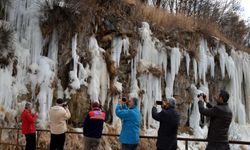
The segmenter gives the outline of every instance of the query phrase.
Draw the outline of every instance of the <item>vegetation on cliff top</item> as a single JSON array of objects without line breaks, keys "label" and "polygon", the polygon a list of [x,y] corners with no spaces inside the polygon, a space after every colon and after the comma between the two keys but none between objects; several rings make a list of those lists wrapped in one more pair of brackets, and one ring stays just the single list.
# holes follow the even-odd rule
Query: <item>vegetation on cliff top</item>
[{"label": "vegetation on cliff top", "polygon": [[157,38],[167,40],[166,45],[171,47],[179,43],[181,48],[185,49],[194,50],[198,48],[198,40],[201,35],[206,37],[212,48],[214,39],[218,40],[230,46],[233,46],[240,50],[244,50],[250,52],[249,48],[243,46],[245,37],[250,30],[244,21],[239,18],[240,5],[238,0],[219,1],[199,0],[180,0],[176,1],[172,0],[159,0],[155,1],[155,7],[149,6],[142,0],[83,0],[65,1],[65,5],[60,4],[60,1],[55,0],[52,7],[45,6],[43,10],[46,14],[42,21],[42,27],[43,31],[50,31],[50,32],[43,32],[51,34],[51,28],[54,27],[59,27],[59,32],[63,35],[63,33],[84,32],[86,36],[95,33],[100,44],[104,49],[108,49],[110,46],[110,41],[114,35],[126,35],[131,37],[132,41],[138,37],[136,30],[140,27],[140,22],[145,21],[150,22],[153,32]]}]

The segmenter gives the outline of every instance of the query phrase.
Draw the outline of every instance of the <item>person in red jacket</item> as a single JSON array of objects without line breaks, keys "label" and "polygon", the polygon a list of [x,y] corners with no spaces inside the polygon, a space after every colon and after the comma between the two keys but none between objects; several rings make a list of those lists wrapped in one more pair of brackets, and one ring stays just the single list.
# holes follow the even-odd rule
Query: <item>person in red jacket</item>
[{"label": "person in red jacket", "polygon": [[22,134],[24,134],[26,138],[26,145],[25,150],[35,150],[36,148],[36,128],[35,124],[38,117],[36,114],[32,114],[31,110],[32,108],[32,104],[28,102],[25,104],[25,108],[21,115],[22,125],[21,130],[22,128]]}]

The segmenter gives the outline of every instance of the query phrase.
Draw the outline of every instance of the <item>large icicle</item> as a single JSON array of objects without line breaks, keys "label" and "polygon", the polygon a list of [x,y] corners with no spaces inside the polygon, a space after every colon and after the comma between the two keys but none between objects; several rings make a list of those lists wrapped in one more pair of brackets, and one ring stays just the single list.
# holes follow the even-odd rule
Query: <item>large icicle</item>
[{"label": "large icicle", "polygon": [[222,73],[223,71],[222,76],[225,76],[225,70],[227,71],[228,75],[231,80],[227,87],[229,91],[230,94],[229,105],[232,109],[234,116],[237,122],[238,122],[241,124],[245,124],[246,122],[246,118],[245,109],[242,103],[242,93],[241,86],[243,79],[242,59],[242,55],[241,57],[240,53],[236,53],[233,49],[231,53],[232,57],[227,54],[224,47],[220,47],[219,50],[220,58],[220,62]]},{"label": "large icicle", "polygon": [[8,19],[13,25],[16,31],[17,40],[21,45],[23,47],[30,50],[31,55],[31,59],[30,57],[32,63],[36,63],[39,59],[42,49],[42,36],[39,23],[39,15],[40,17],[39,11],[40,7],[36,4],[41,1],[37,0],[33,1],[29,0],[14,0],[11,2],[12,6],[8,8],[9,12]]},{"label": "large icicle", "polygon": [[175,75],[177,75],[179,70],[181,59],[182,56],[179,50],[179,48],[172,48],[171,55],[171,72],[167,74],[166,84],[167,84],[165,89],[165,93],[166,97],[169,97],[173,96],[174,92],[173,94],[173,89],[175,77]]},{"label": "large icicle", "polygon": [[12,82],[13,82],[12,75],[12,68],[13,68],[11,64],[10,66],[9,66],[5,68],[4,69],[0,68],[0,105],[1,105],[6,108],[11,108],[12,106],[13,95],[13,91]]},{"label": "large icicle", "polygon": [[52,104],[53,95],[53,91],[52,82],[54,81],[55,73],[54,74],[55,66],[55,62],[52,60],[46,57],[40,57],[40,59],[38,63],[39,67],[37,77],[38,84],[40,85],[40,89],[37,99],[39,103],[39,113],[40,123],[41,127],[45,127],[46,123],[48,119],[48,111]]},{"label": "large icicle", "polygon": [[115,37],[113,41],[112,42],[112,52],[111,57],[112,55],[112,60],[115,62],[116,66],[116,68],[118,68],[120,63],[120,58],[122,51],[123,49],[123,51],[126,55],[130,54],[128,53],[129,45],[129,39],[127,37],[123,39],[121,38],[123,37]]},{"label": "large icicle", "polygon": [[190,58],[189,54],[185,51],[184,52],[185,59],[186,61],[186,66],[187,74],[189,77],[189,70],[190,62]]},{"label": "large icicle", "polygon": [[[190,116],[189,123],[190,127],[193,128],[194,133],[195,137],[204,138],[205,138],[207,132],[207,128],[203,128],[203,130],[200,126],[200,122],[201,116],[199,110],[198,104],[198,100],[197,95],[201,93],[205,93],[207,96],[208,94],[204,89],[208,89],[207,85],[206,88],[202,87],[199,88],[201,89],[197,89],[195,85],[192,84],[190,89],[191,89],[192,94],[193,98],[192,108]],[[207,91],[209,90],[205,90]]]},{"label": "large icicle", "polygon": [[78,64],[79,56],[78,56],[76,51],[77,47],[77,33],[72,39],[72,51],[73,65],[73,69],[74,70],[70,71],[70,77],[71,81],[70,86],[74,89],[80,89],[80,82],[77,75],[78,69]]},{"label": "large icicle", "polygon": [[208,63],[207,58],[207,50],[208,50],[207,46],[207,42],[203,39],[200,41],[199,52],[199,60],[198,65],[199,69],[198,67],[199,78],[202,79],[203,79],[203,83],[207,82],[206,81],[206,75],[208,66],[207,61]]},{"label": "large icicle", "polygon": [[88,88],[88,93],[90,96],[91,101],[96,101],[100,100],[102,105],[103,105],[107,97],[107,93],[109,86],[109,77],[106,64],[105,61],[102,56],[102,53],[105,52],[102,48],[99,47],[97,41],[94,36],[92,36],[89,41],[89,49],[91,52],[92,56],[91,73],[91,81]]},{"label": "large icicle", "polygon": [[[135,78],[136,73],[136,64],[134,64],[138,62],[140,66],[139,65],[140,70],[146,70],[151,67],[156,68],[154,69],[159,68],[164,71],[165,75],[166,78],[167,76],[167,55],[161,45],[162,45],[158,39],[154,38],[151,37],[152,33],[150,29],[149,24],[143,21],[142,26],[139,30],[141,36],[142,42],[139,44],[137,56],[133,62],[132,69],[133,73],[132,76],[133,78],[132,83],[133,87],[131,92],[135,93],[137,85],[137,82]],[[152,119],[151,114],[151,110],[152,106],[156,100],[161,100],[162,93],[161,92],[161,78],[159,77],[154,76],[151,72],[146,71],[146,73],[144,73],[138,78],[140,82],[140,88],[143,93],[144,93],[141,100],[143,104],[142,110],[144,123],[144,128],[148,128],[148,127],[157,125],[155,121]],[[156,49],[156,43],[158,47]]]},{"label": "large icicle", "polygon": [[57,63],[58,61],[58,34],[56,29],[54,29],[52,34],[52,38],[49,45],[48,53],[48,57],[53,60],[53,61]]}]

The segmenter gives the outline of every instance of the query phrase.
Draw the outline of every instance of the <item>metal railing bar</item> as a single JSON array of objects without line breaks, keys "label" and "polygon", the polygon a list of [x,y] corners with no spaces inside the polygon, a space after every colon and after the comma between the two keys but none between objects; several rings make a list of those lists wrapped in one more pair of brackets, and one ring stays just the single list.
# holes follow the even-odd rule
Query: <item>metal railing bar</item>
[{"label": "metal railing bar", "polygon": [[[184,142],[188,141],[189,143],[189,141],[198,142],[208,142],[208,140],[206,139],[195,138],[191,138],[177,137],[177,140],[182,141],[186,141]],[[250,141],[239,141],[229,140],[230,145],[231,144],[235,144],[250,145]],[[157,136],[149,136],[141,135],[140,138],[153,139],[157,139]],[[0,130],[22,130],[19,128],[13,128],[8,127],[4,128],[0,128]],[[117,137],[120,135],[118,134],[113,134],[103,133],[102,135],[104,136]],[[69,131],[65,133],[69,134],[83,134],[83,132]],[[50,132],[50,130],[37,129],[37,132]]]}]

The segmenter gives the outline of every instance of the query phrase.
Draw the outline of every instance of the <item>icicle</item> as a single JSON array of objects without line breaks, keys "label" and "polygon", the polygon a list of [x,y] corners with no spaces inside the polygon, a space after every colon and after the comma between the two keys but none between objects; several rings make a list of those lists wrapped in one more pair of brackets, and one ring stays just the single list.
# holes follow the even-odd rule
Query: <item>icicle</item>
[{"label": "icicle", "polygon": [[[143,75],[139,77],[139,78],[141,85],[140,87],[145,93],[142,98],[143,106],[144,106],[142,112],[143,112],[144,122],[144,128],[146,128],[146,124],[151,125],[155,124],[152,118],[151,112],[152,106],[156,100],[161,100],[161,94],[162,96],[161,89],[161,79],[153,76],[154,75],[148,74],[150,75]],[[148,122],[145,121],[147,120]]]},{"label": "icicle", "polygon": [[150,63],[154,63],[157,64],[159,57],[158,52],[155,47],[155,41],[153,41],[152,36],[151,38],[152,33],[150,29],[149,24],[146,22],[144,22],[143,21],[141,29],[140,27],[139,30],[142,39],[142,43],[139,48],[140,58],[150,62]]},{"label": "icicle", "polygon": [[186,59],[186,66],[187,74],[189,77],[189,69],[190,61],[190,57],[188,53],[186,52],[184,52],[184,55]]},{"label": "icicle", "polygon": [[208,63],[207,52],[207,43],[203,38],[200,42],[199,51],[199,60],[198,65],[199,69],[198,67],[199,78],[204,80],[203,81],[205,84],[206,80],[206,75],[208,66],[207,61]]},{"label": "icicle", "polygon": [[79,56],[78,56],[76,51],[77,47],[77,34],[75,34],[75,35],[72,39],[72,51],[73,65],[73,69],[74,70],[70,71],[69,76],[70,74],[70,83],[71,81],[70,86],[74,89],[80,89],[80,85],[81,85],[77,75],[78,69],[78,62]]},{"label": "icicle", "polygon": [[89,66],[87,63],[86,67],[85,69],[81,63],[78,63],[79,67],[79,75],[78,73],[79,80],[81,85],[83,85],[87,86],[88,85],[87,80],[88,77],[90,73]]},{"label": "icicle", "polygon": [[17,74],[15,80],[15,84],[13,86],[18,92],[14,94],[16,98],[18,95],[27,94],[28,92],[28,90],[25,85],[27,84],[27,75],[28,77],[27,69],[30,63],[30,59],[29,61],[30,56],[29,49],[25,49],[21,47],[17,42],[16,44],[15,49],[15,54],[17,57],[18,63],[16,67],[17,69]]},{"label": "icicle", "polygon": [[12,65],[9,66],[5,68],[4,69],[0,68],[0,105],[1,105],[6,108],[11,108],[12,104],[13,96],[12,98],[13,93],[12,95],[13,90],[12,83],[13,82],[12,75]]},{"label": "icicle", "polygon": [[92,57],[91,76],[91,81],[88,88],[88,94],[90,95],[90,99],[93,101],[97,101],[100,100],[102,104],[103,105],[106,100],[108,88],[109,86],[109,78],[107,69],[105,61],[102,57],[101,52],[106,52],[101,48],[99,47],[96,40],[94,36],[93,35],[90,39],[89,44],[89,48],[91,51]]},{"label": "icicle", "polygon": [[39,20],[40,14],[39,9],[40,9],[36,2],[38,2],[38,0],[32,1],[24,0],[26,1],[14,0],[10,3],[13,5],[9,8],[8,22],[9,21],[13,24],[16,31],[17,41],[21,43],[19,44],[26,49],[30,49],[31,57],[31,59],[30,57],[32,63],[36,63],[39,59],[42,49],[42,36],[40,28]]},{"label": "icicle", "polygon": [[119,66],[120,60],[120,56],[122,51],[123,41],[121,37],[116,37],[112,42],[112,52],[111,56],[112,54],[112,59],[115,63],[116,61],[116,68],[120,67]]},{"label": "icicle", "polygon": [[62,98],[63,99],[64,98],[64,94],[62,85],[61,84],[61,80],[59,79],[57,83],[57,98]]},{"label": "icicle", "polygon": [[39,122],[41,126],[41,127],[45,127],[48,118],[47,114],[48,115],[49,108],[50,108],[52,104],[53,92],[54,89],[51,86],[51,85],[54,80],[55,72],[54,74],[55,62],[52,60],[46,57],[41,57],[38,63],[39,67],[38,73],[37,75],[38,79],[37,79],[40,86],[40,91],[37,97],[39,104],[39,116],[40,120]]},{"label": "icicle", "polygon": [[180,48],[172,48],[171,55],[171,71],[172,77],[173,77],[178,74],[179,69],[181,60],[181,56],[182,57],[180,52],[179,49]]},{"label": "icicle", "polygon": [[246,114],[248,121],[249,124],[250,122],[250,100],[249,102],[250,96],[250,92],[246,92],[249,91],[250,91],[250,71],[249,73],[250,67],[250,62],[249,58],[250,58],[249,54],[245,53],[243,53],[243,58],[242,62],[243,68],[244,81],[245,85],[245,89],[242,90],[245,91],[243,95],[244,98],[245,96],[246,104],[246,113],[248,114]]},{"label": "icicle", "polygon": [[198,67],[197,66],[197,62],[193,57],[193,65],[194,73],[195,83],[197,83],[198,77],[197,73]]},{"label": "icicle", "polygon": [[203,88],[204,89],[208,90],[208,88],[206,88],[202,87],[201,89],[198,90],[195,85],[192,84],[191,86],[191,90],[193,95],[193,101],[192,106],[193,104],[192,108],[189,121],[190,127],[193,128],[194,133],[195,137],[204,138],[205,138],[205,137],[207,133],[207,129],[206,127],[202,129],[199,125],[200,123],[201,116],[199,110],[198,104],[198,100],[197,95],[201,93],[205,93],[205,92],[201,90]]},{"label": "icicle", "polygon": [[[132,88],[131,89],[131,93],[136,93],[135,95],[137,95],[137,89],[136,72],[136,67],[137,63],[140,63],[140,68],[138,69],[146,70],[150,67],[157,68],[164,68],[165,74],[167,71],[167,55],[164,51],[159,40],[151,37],[152,33],[150,29],[149,24],[145,22],[142,22],[142,26],[139,30],[142,41],[139,45],[138,47],[138,51],[137,56],[131,64],[131,68],[132,72],[131,77],[132,78],[131,83]],[[148,127],[157,125],[151,116],[151,112],[152,106],[156,100],[161,100],[161,78],[159,77],[153,76],[151,72],[148,72],[150,73],[140,75],[139,80],[141,84],[140,83],[140,88],[143,93],[144,93],[141,100],[143,103],[142,113],[143,113],[144,126],[145,130]],[[157,50],[156,48],[156,44],[158,45]]]},{"label": "icicle", "polygon": [[58,34],[56,29],[54,29],[53,32],[52,36],[52,40],[50,42],[48,52],[48,57],[57,63],[58,59]]},{"label": "icicle", "polygon": [[138,97],[138,93],[139,89],[138,84],[136,77],[137,71],[137,65],[136,67],[137,63],[137,59],[135,59],[131,61],[131,81],[130,92],[130,96],[133,97]]},{"label": "icicle", "polygon": [[225,47],[223,46],[221,46],[218,51],[220,56],[220,65],[222,76],[223,79],[225,76],[225,63],[226,59],[228,56],[226,52],[225,51]]},{"label": "icicle", "polygon": [[241,87],[243,80],[243,67],[242,63],[243,55],[240,53],[236,53],[233,49],[231,53],[232,57],[230,55],[227,59],[226,64],[226,69],[231,80],[231,83],[228,88],[230,89],[230,93],[232,93],[232,97],[230,97],[229,102],[229,104],[234,111],[235,117],[237,119],[238,123],[242,124],[246,124],[246,115],[245,108],[242,103],[242,98],[243,100]]},{"label": "icicle", "polygon": [[130,44],[129,39],[126,35],[125,39],[124,37],[122,41],[123,43],[123,51],[127,57],[129,54],[129,46]]},{"label": "icicle", "polygon": [[208,63],[210,67],[210,73],[211,77],[215,78],[214,77],[215,73],[214,68],[215,68],[214,57],[212,56],[208,56]]},{"label": "icicle", "polygon": [[166,82],[165,93],[166,97],[171,97],[174,93],[173,94],[173,89],[175,77],[175,75],[177,75],[179,70],[181,59],[181,54],[179,50],[179,48],[172,48],[171,55],[171,72],[167,74]]}]

